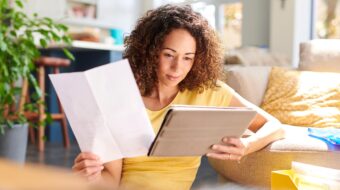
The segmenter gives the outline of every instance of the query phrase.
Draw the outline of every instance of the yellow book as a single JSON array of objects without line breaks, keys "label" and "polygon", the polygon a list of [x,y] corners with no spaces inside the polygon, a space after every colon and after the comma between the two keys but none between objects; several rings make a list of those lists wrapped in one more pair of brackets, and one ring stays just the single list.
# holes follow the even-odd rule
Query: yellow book
[{"label": "yellow book", "polygon": [[296,162],[292,162],[292,169],[288,170],[272,171],[271,188],[273,190],[287,189],[298,190],[336,190],[340,189],[340,170],[318,166]]}]

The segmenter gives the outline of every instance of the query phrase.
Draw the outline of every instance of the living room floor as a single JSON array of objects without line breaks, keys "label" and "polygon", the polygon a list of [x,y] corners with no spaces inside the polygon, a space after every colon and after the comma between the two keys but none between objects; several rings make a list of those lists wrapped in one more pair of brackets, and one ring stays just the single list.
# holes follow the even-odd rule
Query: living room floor
[{"label": "living room floor", "polygon": [[[40,153],[35,145],[29,143],[26,156],[26,162],[61,167],[70,169],[72,167],[75,157],[79,154],[80,150],[76,143],[72,143],[70,149],[66,149],[59,143],[46,143],[45,152]],[[202,157],[201,165],[197,174],[196,179],[191,189],[197,190],[216,189],[216,190],[221,189],[246,190],[261,190],[264,188],[252,187],[246,186],[238,184],[234,182],[223,182],[223,184],[220,183],[218,177],[217,173],[211,168],[206,157]]]}]

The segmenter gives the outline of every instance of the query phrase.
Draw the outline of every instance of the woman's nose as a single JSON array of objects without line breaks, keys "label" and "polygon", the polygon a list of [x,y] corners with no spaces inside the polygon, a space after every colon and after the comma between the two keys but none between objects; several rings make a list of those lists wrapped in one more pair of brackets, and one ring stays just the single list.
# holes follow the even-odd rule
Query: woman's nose
[{"label": "woman's nose", "polygon": [[171,65],[171,69],[175,71],[179,68],[180,62],[180,60],[177,56],[173,61]]}]

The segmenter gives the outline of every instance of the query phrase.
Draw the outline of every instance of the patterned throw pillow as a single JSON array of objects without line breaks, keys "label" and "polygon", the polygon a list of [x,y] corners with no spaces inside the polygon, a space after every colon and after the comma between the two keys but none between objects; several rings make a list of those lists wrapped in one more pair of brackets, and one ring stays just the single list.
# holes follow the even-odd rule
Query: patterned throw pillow
[{"label": "patterned throw pillow", "polygon": [[267,88],[261,107],[266,111],[271,114],[285,124],[310,127],[333,127],[340,128],[340,73],[313,72],[307,71],[297,71],[289,70],[277,67],[274,67],[271,72]]}]

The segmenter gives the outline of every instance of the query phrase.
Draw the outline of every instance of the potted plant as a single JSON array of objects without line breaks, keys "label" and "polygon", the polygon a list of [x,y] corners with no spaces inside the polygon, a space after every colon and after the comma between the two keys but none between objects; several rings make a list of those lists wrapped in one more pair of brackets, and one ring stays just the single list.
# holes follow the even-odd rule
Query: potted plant
[{"label": "potted plant", "polygon": [[[28,121],[25,115],[25,111],[37,111],[37,105],[45,102],[39,102],[39,97],[43,96],[32,73],[35,71],[35,66],[34,61],[40,56],[39,47],[45,47],[52,42],[62,42],[70,45],[71,39],[66,35],[67,27],[61,24],[55,22],[49,18],[39,18],[37,14],[29,16],[22,12],[23,4],[22,0],[0,0],[0,155],[20,162],[24,162],[26,153],[28,130],[27,131]],[[27,80],[34,91],[31,102],[19,105],[20,96],[23,91],[21,85],[18,85],[18,81]],[[73,56],[64,48],[65,55],[73,60]]]}]

